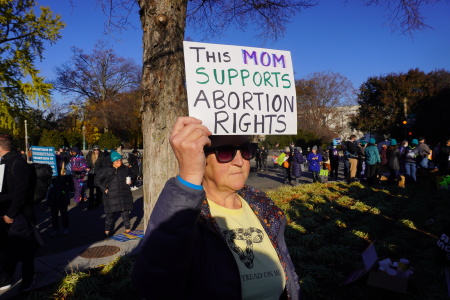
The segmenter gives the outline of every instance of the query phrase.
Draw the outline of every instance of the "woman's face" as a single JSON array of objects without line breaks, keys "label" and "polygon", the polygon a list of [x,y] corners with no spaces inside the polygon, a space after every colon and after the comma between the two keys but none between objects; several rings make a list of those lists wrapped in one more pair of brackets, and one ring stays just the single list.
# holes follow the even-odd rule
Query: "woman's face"
[{"label": "woman's face", "polygon": [[[214,189],[218,191],[228,191],[226,190],[237,191],[243,187],[249,175],[250,167],[250,161],[243,158],[240,150],[237,150],[235,156],[232,161],[225,163],[221,163],[217,161],[215,153],[208,153],[206,159],[206,167],[203,182],[205,189]],[[212,146],[215,147],[227,145],[234,146],[239,146],[248,142],[248,136],[221,136],[220,138],[212,137]]]},{"label": "woman's face", "polygon": [[113,167],[118,168],[122,165],[122,160],[120,159],[117,160],[113,162]]}]

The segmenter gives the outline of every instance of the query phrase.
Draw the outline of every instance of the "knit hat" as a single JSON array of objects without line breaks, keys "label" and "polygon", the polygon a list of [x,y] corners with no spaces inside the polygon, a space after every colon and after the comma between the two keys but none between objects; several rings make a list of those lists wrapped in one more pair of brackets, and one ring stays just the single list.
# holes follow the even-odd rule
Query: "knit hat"
[{"label": "knit hat", "polygon": [[286,147],[285,150],[285,152],[290,152],[290,148],[288,147]]},{"label": "knit hat", "polygon": [[318,148],[315,144],[315,146],[313,146],[312,150],[316,150],[317,152]]},{"label": "knit hat", "polygon": [[369,143],[374,144],[376,143],[376,140],[374,138],[370,138],[369,141]]},{"label": "knit hat", "polygon": [[361,145],[366,145],[366,141],[364,140],[360,140]]},{"label": "knit hat", "polygon": [[418,140],[416,139],[412,139],[411,144],[414,145],[418,145]]},{"label": "knit hat", "polygon": [[94,145],[93,148],[94,149],[100,149],[98,145]]},{"label": "knit hat", "polygon": [[78,147],[72,147],[71,150],[72,151],[78,154],[80,151]]},{"label": "knit hat", "polygon": [[111,151],[111,155],[110,156],[111,162],[115,162],[117,160],[122,159],[122,157],[119,153],[115,151]]},{"label": "knit hat", "polygon": [[392,146],[397,145],[397,143],[396,139],[391,139],[390,144]]}]

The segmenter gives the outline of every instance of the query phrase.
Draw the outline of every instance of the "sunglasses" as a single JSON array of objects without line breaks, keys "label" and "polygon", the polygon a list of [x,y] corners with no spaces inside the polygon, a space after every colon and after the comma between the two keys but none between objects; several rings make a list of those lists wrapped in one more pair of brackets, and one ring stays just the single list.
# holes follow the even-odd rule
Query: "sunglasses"
[{"label": "sunglasses", "polygon": [[251,160],[255,155],[257,144],[255,143],[246,143],[239,146],[235,146],[227,145],[215,147],[205,147],[204,150],[205,154],[208,153],[215,153],[216,158],[219,163],[227,163],[232,161],[235,157],[238,149],[240,152],[242,157],[247,160]]}]

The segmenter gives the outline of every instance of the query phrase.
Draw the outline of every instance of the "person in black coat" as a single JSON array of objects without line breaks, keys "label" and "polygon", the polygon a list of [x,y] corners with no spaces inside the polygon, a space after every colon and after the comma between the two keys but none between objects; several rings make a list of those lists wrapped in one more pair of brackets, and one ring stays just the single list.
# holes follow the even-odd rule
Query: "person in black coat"
[{"label": "person in black coat", "polygon": [[261,152],[262,168],[265,172],[266,171],[268,170],[267,165],[268,154],[268,150],[264,148],[266,147],[264,146],[261,147]]},{"label": "person in black coat", "polygon": [[[88,166],[87,171],[89,171],[87,185],[89,189],[89,203],[88,208],[90,209],[95,207],[99,205],[101,201],[102,197],[102,192],[100,188],[94,184],[95,177],[96,175],[105,164],[106,166],[106,160],[104,155],[98,146],[94,145],[92,152],[89,152],[86,157],[86,161]],[[94,189],[95,191],[95,197],[94,194]]]},{"label": "person in black coat", "polygon": [[63,231],[63,235],[65,236],[69,234],[69,221],[68,206],[70,202],[70,186],[74,184],[70,177],[65,175],[65,164],[64,159],[60,156],[56,154],[56,158],[58,173],[58,175],[52,178],[50,187],[49,187],[47,195],[47,205],[50,207],[52,224],[52,230],[50,235],[55,237],[58,232],[59,228],[59,222],[58,217],[60,214],[62,223]]},{"label": "person in black coat", "polygon": [[19,262],[22,261],[22,281],[19,288],[23,291],[29,290],[32,286],[34,274],[34,258],[38,245],[36,237],[36,229],[34,226],[33,199],[35,180],[31,168],[18,152],[12,150],[12,137],[8,134],[0,134],[0,159],[1,163],[4,167],[4,175],[0,195],[0,252],[4,252],[4,261],[0,276],[0,290],[5,290],[11,287],[12,281],[12,277]]},{"label": "person in black coat", "polygon": [[338,173],[340,158],[339,152],[336,146],[337,145],[332,145],[332,148],[328,149],[329,153],[330,165],[331,169],[330,176],[332,178],[336,181],[338,180]]},{"label": "person in black coat", "polygon": [[137,190],[138,188],[136,185],[137,178],[139,174],[139,160],[138,153],[139,153],[137,149],[133,149],[128,158],[129,167],[131,168],[133,175],[131,179],[132,180],[131,189],[132,190]]},{"label": "person in black coat", "polygon": [[133,197],[130,188],[132,173],[131,169],[122,164],[122,156],[115,151],[112,151],[110,156],[112,164],[110,167],[102,168],[95,178],[94,184],[100,187],[103,192],[103,202],[106,215],[105,222],[105,236],[108,237],[112,228],[114,216],[116,212],[120,212],[125,228],[125,233],[129,233],[131,228],[129,214],[133,207]]},{"label": "person in black coat", "polygon": [[345,145],[346,151],[346,158],[348,159],[349,165],[349,172],[347,175],[347,181],[349,184],[355,180],[357,172],[358,156],[358,150],[356,144],[355,146],[356,135],[351,135]]},{"label": "person in black coat", "polygon": [[292,174],[295,178],[295,185],[299,185],[301,176],[302,174],[302,166],[305,161],[303,157],[301,151],[303,150],[299,147],[295,147],[294,150],[292,158]]},{"label": "person in black coat", "polygon": [[391,139],[391,142],[389,147],[387,151],[387,161],[388,159],[387,165],[389,169],[390,174],[389,179],[389,183],[394,185],[399,178],[400,174],[400,160],[401,156],[398,147],[397,143],[395,139]]},{"label": "person in black coat", "polygon": [[262,168],[262,157],[261,152],[262,152],[260,148],[259,147],[256,149],[255,156],[256,166],[256,170],[260,170],[261,172]]}]

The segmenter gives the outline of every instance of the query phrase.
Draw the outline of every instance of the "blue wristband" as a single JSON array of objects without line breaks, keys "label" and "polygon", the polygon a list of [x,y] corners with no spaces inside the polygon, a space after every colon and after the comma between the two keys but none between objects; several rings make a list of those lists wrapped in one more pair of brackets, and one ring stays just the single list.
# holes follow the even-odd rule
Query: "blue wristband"
[{"label": "blue wristband", "polygon": [[203,190],[203,186],[201,185],[199,185],[193,184],[183,179],[178,175],[177,174],[177,178],[180,182],[181,183],[191,188],[198,190]]}]

